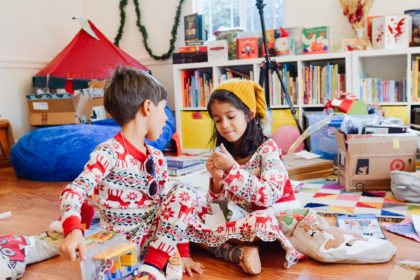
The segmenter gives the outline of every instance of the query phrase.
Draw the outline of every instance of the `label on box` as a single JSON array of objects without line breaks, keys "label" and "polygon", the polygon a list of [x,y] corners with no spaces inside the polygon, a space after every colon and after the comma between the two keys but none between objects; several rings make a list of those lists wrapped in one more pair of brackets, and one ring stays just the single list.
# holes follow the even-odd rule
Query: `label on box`
[{"label": "label on box", "polygon": [[105,109],[104,106],[95,106],[91,108],[93,109],[92,110],[90,119],[91,123],[93,121],[97,121],[106,119]]},{"label": "label on box", "polygon": [[46,102],[34,102],[32,103],[33,105],[33,109],[36,110],[48,110],[48,103]]}]

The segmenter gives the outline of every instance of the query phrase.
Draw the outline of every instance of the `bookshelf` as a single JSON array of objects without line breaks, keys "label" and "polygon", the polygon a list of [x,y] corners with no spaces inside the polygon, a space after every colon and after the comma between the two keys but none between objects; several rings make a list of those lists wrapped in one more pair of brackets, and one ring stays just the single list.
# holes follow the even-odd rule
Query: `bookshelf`
[{"label": "bookshelf", "polygon": [[[419,79],[420,55],[420,47],[394,50],[375,50],[275,57],[271,58],[280,64],[282,69],[288,72],[283,80],[287,81],[287,86],[302,125],[304,113],[310,111],[321,111],[327,99],[334,97],[333,92],[337,90],[344,90],[352,93],[364,100],[370,101],[374,98],[379,99],[381,105],[386,111],[386,115],[401,118],[407,124],[412,120],[412,109],[420,107],[420,83]],[[260,64],[264,61],[263,57],[256,59],[234,60],[173,65],[176,128],[181,138],[183,150],[187,152],[197,152],[209,149],[207,144],[212,132],[212,122],[206,111],[205,100],[197,105],[185,106],[185,79],[185,72],[195,77],[200,77],[200,73],[207,73],[212,80],[213,88],[226,78],[247,76],[258,83],[260,71]],[[275,97],[271,92],[271,108],[273,113],[272,132],[282,125],[294,125],[294,120],[288,106],[280,96]],[[278,91],[279,86],[274,83],[270,86]],[[385,88],[388,95],[379,94],[380,88],[385,94]],[[412,94],[413,90],[417,90],[417,94]],[[397,94],[393,89],[400,89]],[[376,92],[373,85],[377,85]],[[417,68],[417,72],[411,70]]]}]

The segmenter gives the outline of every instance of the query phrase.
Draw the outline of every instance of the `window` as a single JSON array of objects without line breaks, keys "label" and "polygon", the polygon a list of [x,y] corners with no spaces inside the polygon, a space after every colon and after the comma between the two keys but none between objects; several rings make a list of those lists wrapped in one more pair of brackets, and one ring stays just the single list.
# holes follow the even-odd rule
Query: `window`
[{"label": "window", "polygon": [[[193,10],[198,13],[204,15],[205,25],[210,34],[223,27],[228,28],[240,27],[245,31],[252,31],[261,30],[260,15],[256,6],[257,0],[193,0]],[[284,0],[266,0],[262,2],[265,4],[264,9],[263,8],[266,29],[276,29],[281,26],[283,26],[283,13],[284,15],[283,4]]]}]

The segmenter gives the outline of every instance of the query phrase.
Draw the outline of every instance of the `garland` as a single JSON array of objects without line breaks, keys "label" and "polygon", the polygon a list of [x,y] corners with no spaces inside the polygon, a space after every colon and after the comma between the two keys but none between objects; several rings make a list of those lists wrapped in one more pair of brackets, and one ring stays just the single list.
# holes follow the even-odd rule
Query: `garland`
[{"label": "garland", "polygon": [[[181,12],[181,6],[185,0],[180,0],[177,8],[174,23],[171,32],[170,46],[168,52],[165,53],[159,56],[154,54],[147,42],[148,36],[145,26],[141,24],[141,17],[138,0],[134,0],[136,14],[137,16],[137,20],[136,24],[140,31],[142,35],[143,39],[143,43],[148,54],[152,57],[157,60],[164,60],[170,58],[174,50],[177,31],[179,25],[179,21]],[[119,8],[120,12],[120,26],[117,34],[114,40],[114,44],[119,47],[119,42],[122,37],[124,24],[125,24],[126,15],[125,14],[125,8],[127,4],[128,0],[120,0]]]}]

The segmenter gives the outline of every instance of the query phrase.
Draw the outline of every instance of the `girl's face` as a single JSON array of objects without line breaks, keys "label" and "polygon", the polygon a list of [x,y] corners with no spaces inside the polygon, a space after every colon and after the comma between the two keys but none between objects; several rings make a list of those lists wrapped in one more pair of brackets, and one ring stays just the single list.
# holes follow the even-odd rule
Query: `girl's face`
[{"label": "girl's face", "polygon": [[210,108],[216,128],[219,134],[229,142],[234,143],[239,143],[238,141],[243,135],[247,127],[248,123],[248,118],[242,110],[239,110],[233,106],[228,102],[222,102],[215,100]]}]

